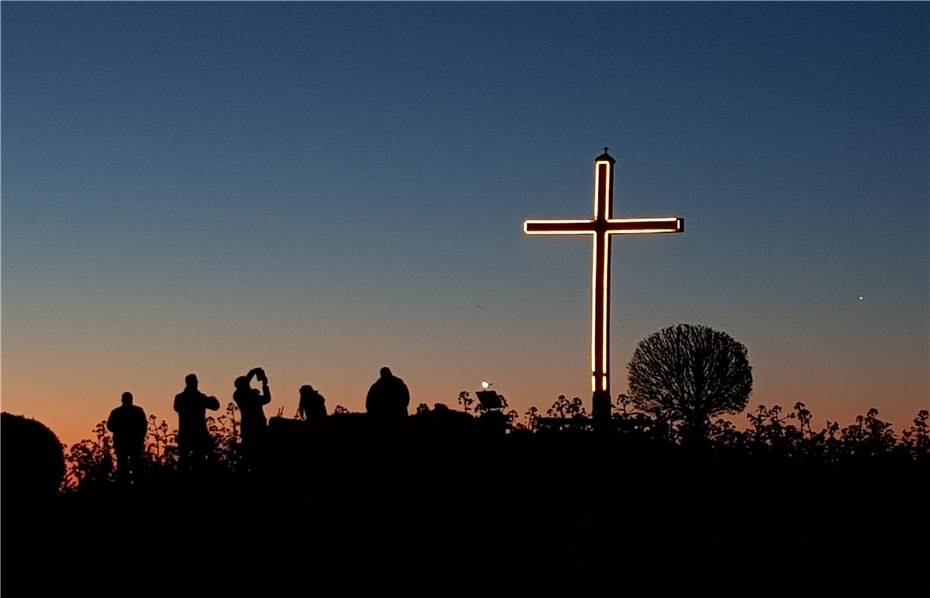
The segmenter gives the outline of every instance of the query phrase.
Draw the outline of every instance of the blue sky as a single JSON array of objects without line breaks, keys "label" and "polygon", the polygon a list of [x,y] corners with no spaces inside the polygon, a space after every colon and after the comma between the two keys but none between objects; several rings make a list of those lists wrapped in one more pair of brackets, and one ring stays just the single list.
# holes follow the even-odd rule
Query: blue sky
[{"label": "blue sky", "polygon": [[721,328],[749,346],[759,403],[806,401],[818,417],[844,420],[872,405],[900,425],[927,403],[930,246],[930,8],[924,4],[88,4],[2,3],[3,408],[85,430],[130,388],[151,411],[166,417],[189,369],[219,396],[231,395],[233,377],[260,363],[282,387],[275,404],[292,413],[299,384],[313,383],[334,403],[360,409],[364,392],[385,363],[408,381],[415,402],[447,402],[487,377],[518,407],[547,406],[559,394],[588,396],[589,245],[582,239],[523,238],[520,223],[528,217],[586,217],[591,209],[591,162],[605,144],[617,158],[616,216],[682,216],[685,235],[620,240],[613,251],[613,391],[625,389],[625,365],[638,339],[681,320]]}]

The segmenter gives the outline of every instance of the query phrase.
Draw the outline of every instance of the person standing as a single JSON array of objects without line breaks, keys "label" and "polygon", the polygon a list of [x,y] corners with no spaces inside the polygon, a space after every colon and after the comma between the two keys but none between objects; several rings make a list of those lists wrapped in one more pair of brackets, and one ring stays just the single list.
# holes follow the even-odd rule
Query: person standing
[{"label": "person standing", "polygon": [[106,427],[113,435],[113,442],[117,457],[117,477],[126,482],[131,482],[141,466],[145,438],[147,431],[147,420],[144,410],[139,406],[133,404],[133,396],[129,391],[122,393],[121,406],[112,410],[107,420]]},{"label": "person standing", "polygon": [[380,378],[371,386],[366,399],[366,410],[369,415],[381,419],[392,419],[403,418],[407,416],[410,399],[409,391],[403,380],[393,375],[389,367],[382,367],[380,371]]},{"label": "person standing", "polygon": [[174,398],[174,410],[179,414],[178,445],[182,462],[194,462],[206,458],[212,447],[212,440],[206,424],[206,410],[217,411],[220,405],[218,400],[213,396],[207,396],[198,389],[199,382],[197,376],[192,373],[185,377],[186,388]]}]

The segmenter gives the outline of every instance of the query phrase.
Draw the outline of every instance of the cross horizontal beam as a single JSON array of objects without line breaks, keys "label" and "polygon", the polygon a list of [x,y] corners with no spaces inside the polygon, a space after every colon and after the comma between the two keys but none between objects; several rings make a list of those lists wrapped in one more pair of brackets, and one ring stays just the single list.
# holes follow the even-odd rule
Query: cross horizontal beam
[{"label": "cross horizontal beam", "polygon": [[640,218],[596,220],[528,220],[524,222],[524,233],[528,235],[585,235],[603,231],[610,234],[678,233],[684,231],[684,220],[680,218]]}]

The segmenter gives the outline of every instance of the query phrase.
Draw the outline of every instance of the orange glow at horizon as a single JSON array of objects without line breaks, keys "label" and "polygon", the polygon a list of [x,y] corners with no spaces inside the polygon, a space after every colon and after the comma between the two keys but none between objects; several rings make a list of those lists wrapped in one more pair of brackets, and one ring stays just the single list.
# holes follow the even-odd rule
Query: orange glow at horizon
[{"label": "orange glow at horizon", "polygon": [[[268,371],[273,402],[264,409],[268,418],[283,410],[283,417],[292,417],[297,407],[299,386],[310,382],[323,393],[330,414],[337,404],[358,412],[364,411],[364,398],[381,365],[387,365],[411,387],[411,414],[418,404],[444,403],[455,410],[458,391],[480,391],[480,375],[487,373],[494,377],[495,387],[521,415],[532,405],[544,412],[560,394],[585,398],[590,387],[583,380],[588,364],[583,333],[564,339],[562,350],[537,352],[507,357],[506,367],[490,370],[486,361],[470,360],[451,374],[437,371],[438,364],[480,351],[481,343],[445,348],[433,360],[429,354],[438,352],[439,346],[426,347],[421,353],[390,360],[369,359],[357,368],[344,354],[310,369],[305,362],[279,355],[253,363],[244,354],[194,359],[191,354],[181,356],[191,367],[182,367],[168,355],[153,363],[129,365],[121,356],[118,375],[98,361],[79,356],[70,365],[57,360],[28,364],[4,359],[2,410],[33,418],[49,426],[68,445],[92,436],[93,426],[118,406],[121,392],[132,391],[138,405],[176,429],[177,415],[172,408],[173,396],[183,389],[184,374],[197,372],[204,392],[220,399],[221,411],[232,401],[233,380],[250,366],[261,365]],[[744,428],[747,414],[760,404],[782,406],[787,413],[798,400],[813,411],[816,429],[832,419],[844,426],[871,407],[878,407],[880,418],[893,422],[896,433],[908,427],[919,409],[928,409],[926,380],[904,377],[917,363],[880,363],[854,371],[857,359],[854,354],[838,356],[837,371],[850,374],[825,377],[814,360],[792,353],[789,347],[735,332],[736,338],[749,346],[755,387],[747,410],[731,419]],[[623,335],[612,341],[613,371],[622,371],[642,335]],[[499,361],[525,344],[517,339],[503,339],[503,353],[492,356]],[[615,380],[612,398],[626,391],[625,375]],[[893,403],[886,400],[892,396],[902,399]],[[240,369],[229,365],[242,362]]]}]

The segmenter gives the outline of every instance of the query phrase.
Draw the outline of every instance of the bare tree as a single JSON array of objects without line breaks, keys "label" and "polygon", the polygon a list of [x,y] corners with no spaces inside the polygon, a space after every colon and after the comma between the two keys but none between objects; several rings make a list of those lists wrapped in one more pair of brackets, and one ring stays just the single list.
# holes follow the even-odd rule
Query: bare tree
[{"label": "bare tree", "polygon": [[710,418],[715,415],[740,413],[747,404],[752,388],[752,375],[746,347],[725,333],[700,325],[678,324],[654,333],[639,343],[629,364],[629,390],[635,405],[640,409],[680,424],[685,437],[706,437]]}]

